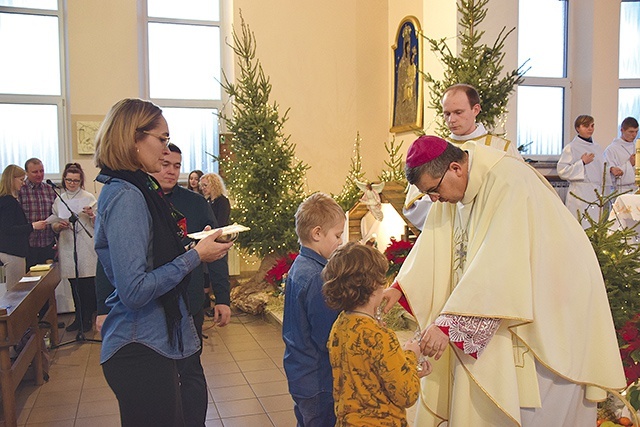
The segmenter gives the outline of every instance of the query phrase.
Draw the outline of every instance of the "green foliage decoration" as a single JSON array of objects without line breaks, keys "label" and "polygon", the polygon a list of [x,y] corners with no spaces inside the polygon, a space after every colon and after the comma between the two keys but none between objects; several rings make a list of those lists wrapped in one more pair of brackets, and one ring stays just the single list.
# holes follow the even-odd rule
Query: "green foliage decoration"
[{"label": "green foliage decoration", "polygon": [[458,0],[457,9],[461,17],[459,23],[463,30],[457,34],[461,49],[459,55],[454,55],[447,44],[447,38],[435,39],[423,36],[436,56],[444,67],[444,78],[438,81],[431,73],[422,73],[429,88],[429,107],[437,111],[437,134],[443,137],[449,136],[449,132],[443,118],[441,101],[445,90],[453,84],[464,83],[472,85],[478,90],[481,101],[481,111],[477,117],[477,121],[484,124],[488,131],[493,131],[497,124],[507,114],[507,103],[516,86],[522,82],[526,63],[502,76],[504,68],[503,62],[505,55],[503,51],[505,41],[515,28],[508,31],[504,26],[491,46],[480,42],[486,31],[479,31],[478,26],[486,17],[488,0]]},{"label": "green foliage decoration", "polygon": [[640,311],[640,247],[637,243],[638,239],[637,223],[635,227],[618,229],[612,227],[617,220],[614,218],[609,220],[609,207],[612,203],[621,193],[617,192],[604,196],[604,191],[595,191],[596,199],[592,201],[587,201],[579,197],[572,192],[569,197],[575,197],[591,206],[599,206],[599,213],[598,218],[592,218],[586,210],[580,213],[580,221],[587,220],[589,227],[585,231],[594,249],[603,275],[613,319],[616,330],[619,330]]},{"label": "green foliage decoration", "polygon": [[239,73],[234,83],[223,74],[223,87],[231,100],[233,113],[229,116],[223,112],[219,115],[226,123],[228,130],[234,135],[230,144],[232,155],[226,159],[220,159],[230,194],[234,202],[231,215],[234,222],[250,227],[250,231],[240,234],[237,242],[249,253],[262,257],[272,253],[281,254],[298,249],[294,215],[298,205],[305,199],[305,180],[307,165],[295,157],[295,146],[283,132],[283,126],[287,119],[288,110],[281,116],[276,102],[270,103],[271,84],[256,56],[255,36],[241,16],[241,31],[239,35],[234,28],[232,49],[236,57]]},{"label": "green foliage decoration", "polygon": [[385,142],[384,146],[390,159],[384,161],[386,167],[378,177],[381,182],[398,181],[406,181],[406,177],[404,169],[403,155],[400,152],[403,142],[401,142],[396,146],[395,135],[390,142]]},{"label": "green foliage decoration", "polygon": [[353,155],[350,162],[350,168],[341,192],[337,195],[333,196],[336,201],[346,213],[355,205],[362,195],[362,191],[357,186],[355,182],[358,181],[364,181],[365,174],[362,169],[362,158],[360,148],[361,138],[358,131],[354,145]]}]

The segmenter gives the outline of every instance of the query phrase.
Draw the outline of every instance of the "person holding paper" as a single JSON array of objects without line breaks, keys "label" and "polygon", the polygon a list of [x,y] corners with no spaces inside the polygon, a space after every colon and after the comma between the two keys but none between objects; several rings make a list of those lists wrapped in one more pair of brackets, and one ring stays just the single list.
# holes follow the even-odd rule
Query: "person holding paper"
[{"label": "person holding paper", "polygon": [[[35,222],[47,218],[51,215],[51,210],[56,194],[51,186],[44,183],[44,166],[41,160],[37,158],[30,158],[25,163],[26,178],[25,185],[20,188],[18,195],[18,200],[29,222]],[[26,258],[26,267],[29,268],[37,264],[43,264],[55,258],[55,236],[51,227],[48,225],[41,229],[34,230],[29,237],[29,252]]]},{"label": "person holding paper", "polygon": [[105,277],[116,289],[106,300],[109,311],[101,330],[103,338],[100,361],[106,381],[118,400],[121,426],[184,426],[179,375],[177,361],[196,354],[201,347],[197,332],[188,310],[188,287],[191,272],[203,262],[212,262],[225,256],[232,244],[215,242],[221,231],[199,241],[193,248],[185,249],[182,240],[186,234],[186,219],[164,196],[161,186],[151,175],[161,171],[165,156],[169,154],[169,128],[160,108],[149,101],[127,98],[116,103],[107,114],[96,136],[95,165],[101,169],[96,181],[103,184],[99,197],[94,239],[96,252]]},{"label": "person holding paper", "polygon": [[[78,163],[70,163],[65,166],[62,177],[62,186],[63,190],[54,202],[52,207],[53,215],[52,229],[59,234],[58,249],[58,254],[61,271],[61,277],[68,279],[71,285],[73,299],[75,307],[75,320],[65,328],[67,332],[75,331],[81,328],[83,332],[91,331],[93,314],[96,310],[95,280],[97,259],[93,240],[95,217],[94,209],[96,202],[94,195],[84,190],[85,173]],[[76,264],[74,260],[74,250],[77,250],[77,260],[78,276],[76,276]],[[77,221],[74,228],[71,219],[73,215],[77,215]],[[74,233],[76,245],[74,249]]]},{"label": "person holding paper", "polygon": [[0,260],[4,265],[6,278],[5,280],[8,291],[21,279],[25,272],[26,258],[29,248],[29,236],[33,230],[43,230],[47,225],[45,220],[36,221],[29,223],[17,199],[19,190],[24,184],[25,170],[18,166],[11,164],[4,169],[0,182]]}]

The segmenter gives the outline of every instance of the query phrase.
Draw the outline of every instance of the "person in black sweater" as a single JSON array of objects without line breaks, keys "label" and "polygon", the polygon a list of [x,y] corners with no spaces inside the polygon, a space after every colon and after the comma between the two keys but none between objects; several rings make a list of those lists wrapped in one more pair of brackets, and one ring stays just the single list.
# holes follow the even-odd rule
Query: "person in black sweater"
[{"label": "person in black sweater", "polygon": [[10,164],[4,169],[0,182],[0,261],[4,264],[7,290],[9,290],[18,283],[25,273],[26,259],[29,248],[29,236],[33,230],[43,230],[47,224],[45,220],[29,223],[17,199],[18,192],[24,184],[25,170],[15,164]]},{"label": "person in black sweater", "polygon": [[202,190],[202,193],[210,204],[220,227],[223,227],[230,224],[230,203],[227,194],[226,188],[222,179],[217,173],[206,173],[200,179],[200,186]]},{"label": "person in black sweater", "polygon": [[[230,203],[227,197],[227,193],[225,185],[221,177],[215,173],[206,173],[200,179],[200,186],[203,195],[207,200],[210,205],[216,219],[219,227],[223,227],[230,224]],[[205,269],[204,278],[205,290],[207,297],[207,301],[205,301],[205,314],[210,317],[214,317],[215,303],[214,308],[210,307],[212,290],[215,285],[213,278],[208,275]],[[226,262],[228,254],[225,259]],[[215,297],[215,291],[213,293]]]}]

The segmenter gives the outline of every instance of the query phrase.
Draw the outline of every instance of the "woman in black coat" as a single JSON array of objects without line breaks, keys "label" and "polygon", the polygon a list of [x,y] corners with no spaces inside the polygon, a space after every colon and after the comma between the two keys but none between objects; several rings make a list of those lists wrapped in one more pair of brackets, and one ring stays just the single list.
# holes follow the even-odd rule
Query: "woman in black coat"
[{"label": "woman in black coat", "polygon": [[25,273],[26,259],[29,246],[29,236],[33,230],[43,230],[47,224],[45,220],[29,223],[17,199],[18,192],[24,183],[26,172],[19,166],[11,164],[4,169],[0,182],[0,260],[4,265],[6,279],[5,279],[7,290],[9,290],[18,283]]}]

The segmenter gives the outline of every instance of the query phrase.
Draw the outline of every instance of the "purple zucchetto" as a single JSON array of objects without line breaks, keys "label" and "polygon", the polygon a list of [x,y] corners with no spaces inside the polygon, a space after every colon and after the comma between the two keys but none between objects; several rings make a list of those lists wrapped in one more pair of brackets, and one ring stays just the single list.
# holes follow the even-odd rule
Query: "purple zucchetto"
[{"label": "purple zucchetto", "polygon": [[430,135],[423,135],[414,141],[408,150],[406,160],[406,165],[411,168],[420,166],[439,157],[444,152],[448,145],[447,141],[439,137]]}]

